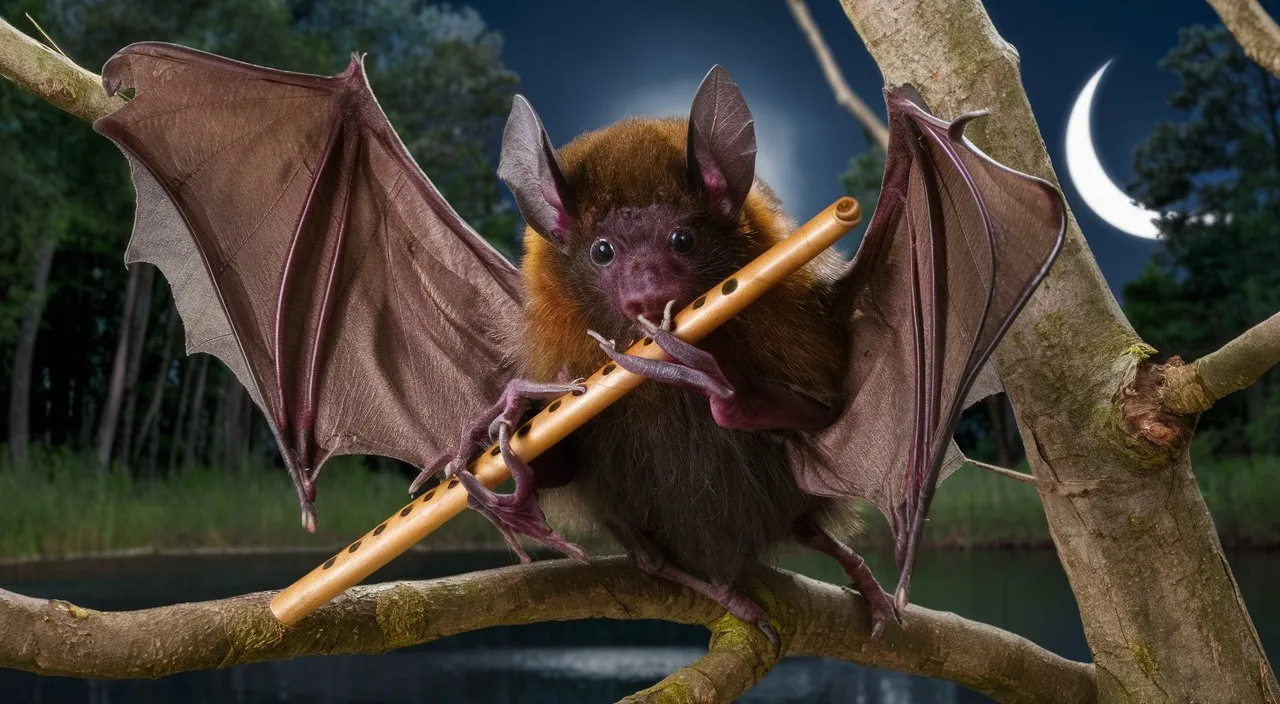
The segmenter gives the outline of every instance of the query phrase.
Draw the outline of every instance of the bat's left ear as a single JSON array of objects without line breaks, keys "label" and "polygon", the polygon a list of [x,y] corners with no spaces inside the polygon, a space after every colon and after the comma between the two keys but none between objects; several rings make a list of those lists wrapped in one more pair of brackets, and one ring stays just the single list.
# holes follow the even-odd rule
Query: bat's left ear
[{"label": "bat's left ear", "polygon": [[756,148],[753,119],[741,91],[726,71],[718,65],[712,68],[700,85],[694,98],[689,117],[687,151],[688,171],[695,185],[705,194],[707,206],[713,214],[735,221],[754,180]]},{"label": "bat's left ear", "polygon": [[504,133],[502,152],[497,175],[511,189],[526,223],[547,240],[562,250],[567,247],[571,233],[576,224],[576,209],[574,200],[543,125],[531,106],[523,96],[516,95]]}]

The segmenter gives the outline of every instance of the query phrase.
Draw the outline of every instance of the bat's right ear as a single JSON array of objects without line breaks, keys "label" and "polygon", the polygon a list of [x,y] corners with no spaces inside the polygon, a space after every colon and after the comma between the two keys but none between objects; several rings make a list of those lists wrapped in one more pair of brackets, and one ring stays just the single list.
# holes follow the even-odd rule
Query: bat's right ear
[{"label": "bat's right ear", "polygon": [[504,132],[502,152],[497,174],[507,185],[515,197],[519,210],[529,226],[554,245],[561,249],[567,247],[570,235],[576,223],[576,208],[566,181],[541,122],[531,106],[523,96],[516,95]]}]

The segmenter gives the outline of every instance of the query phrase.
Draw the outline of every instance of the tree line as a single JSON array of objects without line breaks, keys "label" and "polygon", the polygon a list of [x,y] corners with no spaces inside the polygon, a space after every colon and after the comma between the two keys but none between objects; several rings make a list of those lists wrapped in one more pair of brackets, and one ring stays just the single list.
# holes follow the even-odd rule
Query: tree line
[{"label": "tree line", "polygon": [[[0,381],[10,402],[2,406],[11,462],[20,467],[29,464],[29,447],[68,448],[94,457],[101,468],[121,464],[142,475],[156,476],[198,463],[237,464],[249,456],[275,453],[270,432],[243,388],[225,368],[204,355],[185,356],[182,325],[163,277],[149,263],[123,267],[123,255],[132,226],[133,196],[125,160],[107,139],[8,83],[0,93],[0,245],[0,364],[11,373]],[[18,21],[28,14],[57,48],[84,66],[101,66],[113,52],[133,41],[162,39],[252,62],[297,71],[330,75],[344,69],[353,51],[369,52],[365,68],[381,104],[419,164],[462,216],[508,255],[516,248],[519,218],[502,200],[492,166],[517,79],[501,62],[502,40],[474,11],[402,0],[349,3],[338,0],[238,0],[181,7],[155,0],[38,0],[0,3],[0,15]]]}]

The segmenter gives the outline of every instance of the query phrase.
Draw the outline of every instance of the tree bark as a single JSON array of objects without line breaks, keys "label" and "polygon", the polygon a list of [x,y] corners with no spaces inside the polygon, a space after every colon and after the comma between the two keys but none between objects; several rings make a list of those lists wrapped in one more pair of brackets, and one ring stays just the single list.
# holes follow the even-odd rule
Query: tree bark
[{"label": "tree bark", "polygon": [[44,310],[45,294],[57,245],[57,238],[50,233],[37,243],[33,258],[30,296],[20,325],[11,372],[9,418],[9,446],[11,458],[15,466],[20,469],[26,469],[29,439],[31,382],[33,374],[34,356],[39,329]]},{"label": "tree bark", "polygon": [[[1185,431],[1168,442],[1155,442],[1135,430],[1129,401],[1140,398],[1158,407],[1153,388],[1138,383],[1151,349],[1137,337],[1107,287],[1074,218],[1070,216],[1066,245],[1051,272],[996,350],[995,362],[1015,411],[1032,471],[1038,479],[1066,484],[1097,482],[1095,491],[1042,494],[1050,531],[1078,602],[1086,634],[1097,668],[1100,698],[1104,702],[1163,701],[1196,695],[1197,701],[1262,702],[1280,700],[1280,690],[1225,559],[1211,519],[1191,471],[1186,442],[1192,422],[1188,417],[1162,418]],[[979,0],[841,0],[846,13],[890,84],[913,83],[934,111],[946,118],[984,107],[992,113],[966,130],[974,143],[1003,164],[1057,182],[1021,83],[1017,51],[997,33]]]},{"label": "tree bark", "polygon": [[123,397],[133,313],[138,292],[141,267],[134,266],[128,273],[119,332],[107,394],[104,400],[97,437],[97,459],[100,467],[104,472],[109,468]]},{"label": "tree bark", "polygon": [[125,389],[124,416],[119,435],[120,447],[119,455],[127,465],[133,455],[133,433],[139,392],[139,382],[142,361],[151,311],[151,302],[154,285],[155,266],[145,263],[139,263],[140,275],[133,313],[125,380]]},{"label": "tree bark", "polygon": [[1258,0],[1208,0],[1208,2],[1251,59],[1274,75],[1280,78],[1280,28],[1261,6]]},{"label": "tree bark", "polygon": [[904,613],[904,627],[891,627],[881,640],[869,641],[869,615],[864,601],[842,588],[780,570],[768,570],[753,588],[778,606],[771,610],[783,647],[779,654],[757,628],[726,616],[722,607],[670,581],[646,577],[623,558],[606,558],[585,566],[566,560],[545,561],[428,581],[354,587],[290,629],[280,625],[268,610],[271,592],[201,603],[181,604],[131,612],[99,612],[60,601],[35,599],[0,590],[0,666],[47,674],[102,678],[159,677],[178,672],[324,653],[383,652],[486,627],[588,618],[655,619],[708,626],[714,634],[709,655],[638,695],[635,701],[688,702],[731,701],[762,677],[780,656],[821,656],[954,681],[1005,702],[1084,703],[1097,700],[1091,666],[1061,658],[1012,633],[911,604]]}]

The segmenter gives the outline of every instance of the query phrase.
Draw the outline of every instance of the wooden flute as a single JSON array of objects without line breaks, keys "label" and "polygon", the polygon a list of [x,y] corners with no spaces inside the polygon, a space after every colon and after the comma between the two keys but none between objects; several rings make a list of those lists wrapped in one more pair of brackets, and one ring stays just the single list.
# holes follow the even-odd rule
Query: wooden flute
[{"label": "wooden flute", "polygon": [[[426,492],[274,597],[269,606],[275,617],[284,625],[293,625],[347,589],[355,585],[467,508],[468,494],[456,476]],[[844,196],[781,241],[675,315],[673,335],[694,344],[848,233],[861,220],[861,208],[855,199]],[[608,362],[585,381],[586,391],[578,395],[568,393],[554,400],[516,430],[510,439],[511,450],[527,463],[639,385],[645,378]],[[469,465],[469,470],[487,487],[494,488],[511,477],[495,443]],[[625,353],[652,359],[670,359],[650,338],[645,337],[632,344]]]}]

